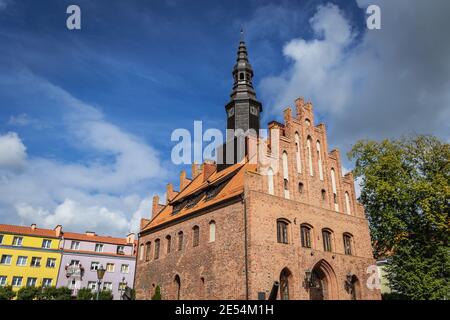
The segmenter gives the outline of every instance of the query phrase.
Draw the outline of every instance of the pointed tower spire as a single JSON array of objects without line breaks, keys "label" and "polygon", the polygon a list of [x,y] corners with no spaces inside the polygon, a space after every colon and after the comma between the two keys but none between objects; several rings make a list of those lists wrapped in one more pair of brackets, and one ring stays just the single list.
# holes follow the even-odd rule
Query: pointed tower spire
[{"label": "pointed tower spire", "polygon": [[227,125],[226,140],[225,144],[218,148],[217,158],[219,163],[218,168],[219,171],[226,167],[232,163],[237,163],[244,159],[248,154],[247,144],[249,137],[258,137],[260,125],[260,114],[262,111],[262,104],[257,100],[252,81],[253,77],[253,70],[249,61],[247,49],[244,39],[244,33],[241,28],[240,36],[240,40],[237,53],[237,59],[232,71],[233,79],[233,87],[230,96],[230,100],[225,107],[227,114]]},{"label": "pointed tower spire", "polygon": [[242,98],[250,98],[256,99],[256,94],[254,90],[252,82],[253,74],[253,70],[248,58],[247,48],[244,39],[244,32],[241,28],[240,35],[240,41],[237,53],[236,63],[234,67],[232,72],[234,81],[233,88],[231,94],[231,99]]}]

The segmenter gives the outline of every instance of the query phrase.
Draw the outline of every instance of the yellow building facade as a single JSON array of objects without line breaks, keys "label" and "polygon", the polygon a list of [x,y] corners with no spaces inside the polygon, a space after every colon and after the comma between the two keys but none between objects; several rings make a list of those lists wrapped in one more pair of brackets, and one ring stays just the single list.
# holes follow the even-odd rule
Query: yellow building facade
[{"label": "yellow building facade", "polygon": [[35,224],[29,227],[8,225],[0,224],[0,286],[6,286],[11,285],[15,291],[26,286],[56,286],[61,259],[60,240],[61,230],[61,226],[57,226],[54,230],[37,228]]}]

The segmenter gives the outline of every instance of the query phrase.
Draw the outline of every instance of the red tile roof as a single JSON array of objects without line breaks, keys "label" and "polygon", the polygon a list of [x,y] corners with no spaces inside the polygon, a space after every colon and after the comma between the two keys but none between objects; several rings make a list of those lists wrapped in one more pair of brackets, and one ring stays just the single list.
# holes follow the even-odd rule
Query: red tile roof
[{"label": "red tile roof", "polygon": [[94,242],[105,243],[121,245],[131,245],[134,243],[127,243],[126,238],[119,238],[107,236],[92,235],[88,235],[84,233],[64,232],[63,231],[62,235],[65,239],[76,240]]},{"label": "red tile roof", "polygon": [[[243,164],[240,163],[232,165],[220,171],[215,170],[205,182],[203,172],[194,179],[182,190],[160,211],[147,223],[142,227],[141,232],[155,227],[167,222],[189,215],[193,213],[237,196],[243,193],[244,189],[244,175],[246,171],[256,171],[256,165],[247,162]],[[200,197],[192,207],[183,206],[178,213],[173,214],[174,205],[194,196]],[[223,187],[219,188],[218,193],[213,198],[207,199],[204,191],[215,185],[219,185],[223,183]]]},{"label": "red tile roof", "polygon": [[24,235],[54,238],[58,238],[55,230],[38,228],[32,229],[32,227],[28,226],[21,226],[4,224],[0,224],[0,233],[1,233]]}]

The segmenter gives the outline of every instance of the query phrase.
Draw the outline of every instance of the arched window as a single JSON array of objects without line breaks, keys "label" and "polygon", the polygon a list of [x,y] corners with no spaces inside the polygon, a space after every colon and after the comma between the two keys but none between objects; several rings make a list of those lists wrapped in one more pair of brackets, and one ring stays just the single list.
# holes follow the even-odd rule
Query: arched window
[{"label": "arched window", "polygon": [[310,176],[313,176],[313,165],[312,156],[311,143],[311,139],[312,138],[308,137],[307,142],[307,152],[308,160],[309,170]]},{"label": "arched window", "polygon": [[301,195],[303,192],[304,186],[302,182],[299,182],[298,186],[298,190]]},{"label": "arched window", "polygon": [[309,119],[305,119],[305,125],[309,127],[310,125],[311,127],[311,121]]},{"label": "arched window", "polygon": [[332,250],[332,232],[328,229],[323,229],[322,232],[322,236],[324,251],[331,252]]},{"label": "arched window", "polygon": [[181,230],[178,234],[178,251],[181,251],[183,248],[183,233]]},{"label": "arched window", "polygon": [[335,211],[338,211],[339,209],[338,203],[337,200],[337,191],[336,182],[335,171],[333,167],[331,170],[331,177],[332,187],[334,203]]},{"label": "arched window", "polygon": [[145,261],[149,261],[150,260],[151,252],[151,243],[152,242],[148,241],[145,246],[146,246],[145,253]]},{"label": "arched window", "polygon": [[199,245],[199,228],[198,226],[194,226],[193,229],[193,247],[195,247]]},{"label": "arched window", "polygon": [[290,279],[292,274],[291,273],[287,268],[284,268],[280,274],[280,299],[283,300],[289,300],[289,286],[290,288],[289,279]]},{"label": "arched window", "polygon": [[351,215],[351,211],[350,200],[349,193],[347,192],[345,192],[345,197],[346,213],[350,215]]},{"label": "arched window", "polygon": [[296,152],[296,156],[297,172],[300,173],[301,173],[302,166],[301,165],[301,161],[300,144],[300,137],[297,131],[295,134],[295,142]]},{"label": "arched window", "polygon": [[282,219],[278,219],[277,222],[277,239],[278,243],[282,243],[287,244],[288,242],[288,223],[286,220]]},{"label": "arched window", "polygon": [[283,170],[284,188],[284,194],[285,198],[289,199],[288,180],[289,180],[288,167],[288,157],[287,152],[284,151],[282,155]]},{"label": "arched window", "polygon": [[326,199],[326,192],[323,188],[321,191],[322,200],[325,201]]},{"label": "arched window", "polygon": [[176,299],[179,300],[180,300],[181,292],[181,280],[179,276],[180,275],[176,275],[174,281],[176,289]]},{"label": "arched window", "polygon": [[320,142],[318,141],[316,142],[317,154],[317,159],[318,163],[319,175],[320,180],[322,180],[324,179],[323,176],[322,159],[321,154],[321,149]]},{"label": "arched window", "polygon": [[244,74],[242,71],[239,75],[240,80],[244,80]]},{"label": "arched window", "polygon": [[144,251],[145,249],[144,244],[140,244],[139,255],[139,259],[142,260],[144,259]]},{"label": "arched window", "polygon": [[213,242],[215,241],[216,225],[215,221],[210,221],[209,226],[209,242]]},{"label": "arched window", "polygon": [[160,239],[156,239],[155,241],[155,245],[154,258],[155,260],[159,259],[160,245]]},{"label": "arched window", "polygon": [[344,233],[343,236],[344,249],[344,253],[347,255],[352,255],[353,253],[353,239],[352,235],[348,233]]},{"label": "arched window", "polygon": [[268,179],[268,193],[272,195],[274,195],[274,184],[273,169],[271,168],[269,168],[267,173]]},{"label": "arched window", "polygon": [[310,226],[306,224],[302,224],[300,228],[301,232],[301,243],[302,247],[309,248],[311,248],[312,247],[311,242],[311,228]]},{"label": "arched window", "polygon": [[171,250],[171,236],[169,235],[167,235],[166,238],[167,254],[169,254]]}]

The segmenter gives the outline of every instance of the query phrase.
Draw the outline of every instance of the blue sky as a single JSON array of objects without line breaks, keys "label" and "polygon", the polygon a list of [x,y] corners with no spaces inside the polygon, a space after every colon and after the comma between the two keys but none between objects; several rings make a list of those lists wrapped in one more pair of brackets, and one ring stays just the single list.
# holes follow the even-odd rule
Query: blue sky
[{"label": "blue sky", "polygon": [[[194,120],[204,120],[204,127],[225,128],[225,110],[232,84],[231,72],[239,39],[239,30],[243,26],[251,62],[255,72],[256,92],[264,107],[263,126],[271,119],[281,119],[283,110],[299,95],[313,102],[317,120],[327,123],[330,147],[339,147],[343,156],[357,139],[392,137],[413,133],[431,133],[448,141],[450,68],[448,64],[449,46],[443,42],[448,4],[437,0],[412,6],[410,1],[371,1],[382,8],[382,30],[368,31],[365,26],[367,1],[124,1],[0,0],[0,222],[23,224],[36,223],[49,228],[60,223],[67,229],[83,231],[88,229],[118,235],[134,230],[141,216],[149,217],[151,197],[155,192],[163,196],[166,182],[177,184],[180,167],[170,163],[171,133],[176,128],[192,129]],[[71,31],[66,28],[66,7],[71,4],[79,4],[82,14],[82,30]],[[344,160],[344,166],[350,168],[351,164]]]}]

